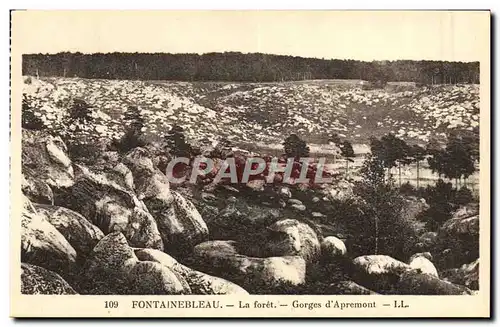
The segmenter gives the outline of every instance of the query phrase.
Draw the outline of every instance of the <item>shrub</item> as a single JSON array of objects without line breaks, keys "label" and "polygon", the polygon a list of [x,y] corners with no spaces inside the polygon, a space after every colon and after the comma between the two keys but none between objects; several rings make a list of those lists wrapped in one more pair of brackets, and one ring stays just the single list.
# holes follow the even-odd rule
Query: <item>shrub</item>
[{"label": "shrub", "polygon": [[22,105],[22,127],[27,129],[36,130],[40,130],[45,129],[45,125],[41,119],[35,115],[35,109],[32,105],[31,100],[26,94],[23,94]]},{"label": "shrub", "polygon": [[473,202],[474,198],[471,190],[465,187],[462,188],[456,192],[454,203],[458,205],[466,205],[470,203],[471,202]]},{"label": "shrub", "polygon": [[113,140],[111,144],[111,149],[116,150],[121,153],[126,153],[131,150],[137,147],[143,147],[147,145],[147,142],[139,131],[135,129],[130,129],[118,140]]}]

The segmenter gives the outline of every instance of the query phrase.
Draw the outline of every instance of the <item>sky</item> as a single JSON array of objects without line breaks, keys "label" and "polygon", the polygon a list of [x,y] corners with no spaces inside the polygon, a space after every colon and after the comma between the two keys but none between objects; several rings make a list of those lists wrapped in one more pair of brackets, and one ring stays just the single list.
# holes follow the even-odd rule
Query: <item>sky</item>
[{"label": "sky", "polygon": [[55,53],[65,51],[89,53],[100,52],[143,52],[198,53],[231,51],[279,54],[330,59],[387,60],[409,59],[421,60],[478,61],[484,56],[485,44],[489,43],[489,12],[443,11],[384,12],[340,11],[23,11],[15,11],[12,16],[12,43],[20,47],[22,53]]}]

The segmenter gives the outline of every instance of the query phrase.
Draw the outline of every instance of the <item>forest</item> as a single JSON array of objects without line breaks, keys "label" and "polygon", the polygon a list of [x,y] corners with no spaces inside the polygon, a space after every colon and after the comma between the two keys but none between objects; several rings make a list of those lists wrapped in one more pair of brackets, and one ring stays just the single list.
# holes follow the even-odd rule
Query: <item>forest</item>
[{"label": "forest", "polygon": [[479,62],[419,61],[406,60],[390,61],[375,61],[369,62],[354,60],[325,59],[255,53],[226,52],[222,53],[191,54],[149,53],[97,53],[89,54],[64,52],[56,54],[24,54],[22,68],[23,74],[42,77],[74,77],[102,79],[151,80],[203,81],[277,82],[322,79],[357,79],[378,82],[414,82],[420,84],[479,84]]}]

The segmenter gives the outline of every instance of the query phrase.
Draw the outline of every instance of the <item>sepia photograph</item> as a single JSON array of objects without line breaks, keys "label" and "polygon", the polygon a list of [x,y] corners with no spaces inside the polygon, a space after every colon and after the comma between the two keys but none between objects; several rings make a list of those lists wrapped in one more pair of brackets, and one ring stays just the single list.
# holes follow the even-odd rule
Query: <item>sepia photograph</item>
[{"label": "sepia photograph", "polygon": [[[434,315],[440,308],[427,308],[423,295],[437,303],[454,299],[475,305],[454,308],[458,315],[489,314],[490,279],[489,153],[490,11],[32,11],[12,11],[12,147],[12,197],[11,230],[13,241],[12,291],[33,304],[48,301],[43,295],[59,295],[62,302],[97,301],[102,314],[116,316],[141,315],[160,308],[156,315],[176,316],[176,310],[232,310],[232,314],[270,316],[294,316],[294,311],[332,317],[345,308],[354,317],[382,310],[384,316],[405,315],[404,310]],[[73,315],[93,316],[84,306]],[[35,307],[14,310],[25,316]]]}]

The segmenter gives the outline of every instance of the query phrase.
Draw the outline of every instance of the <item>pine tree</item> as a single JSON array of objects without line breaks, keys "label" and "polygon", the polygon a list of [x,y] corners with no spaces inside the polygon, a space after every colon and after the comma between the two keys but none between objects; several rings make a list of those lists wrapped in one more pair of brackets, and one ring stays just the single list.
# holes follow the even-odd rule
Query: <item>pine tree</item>
[{"label": "pine tree", "polygon": [[310,153],[310,150],[306,142],[299,137],[295,134],[291,134],[291,135],[287,137],[283,143],[285,155],[289,158],[293,158],[298,159],[301,157],[308,157]]},{"label": "pine tree", "polygon": [[191,146],[187,142],[184,133],[184,129],[178,125],[174,125],[165,137],[166,145],[167,152],[176,157],[190,157],[192,152]]},{"label": "pine tree", "polygon": [[130,129],[134,130],[138,132],[142,132],[143,126],[144,128],[145,122],[143,117],[141,114],[140,109],[136,106],[129,106],[125,112],[124,115],[124,121],[126,125],[128,130]]},{"label": "pine tree", "polygon": [[355,156],[355,155],[352,145],[349,141],[345,140],[341,145],[340,147],[341,151],[341,155],[345,158],[346,162],[346,177],[348,174],[349,166],[349,162],[354,162],[352,158],[356,157]]}]

